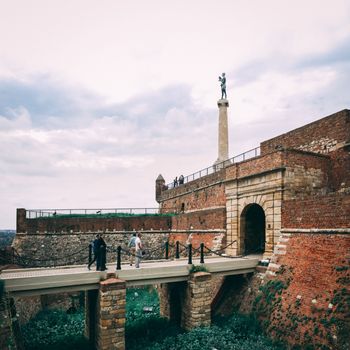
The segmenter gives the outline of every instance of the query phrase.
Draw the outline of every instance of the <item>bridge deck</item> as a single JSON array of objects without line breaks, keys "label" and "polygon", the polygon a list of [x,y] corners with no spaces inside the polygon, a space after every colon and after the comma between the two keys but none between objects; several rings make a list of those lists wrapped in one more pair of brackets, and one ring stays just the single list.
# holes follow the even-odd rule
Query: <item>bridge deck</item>
[{"label": "bridge deck", "polygon": [[[116,272],[118,278],[125,280],[128,286],[132,286],[172,282],[188,280],[190,266],[184,258],[179,260],[161,261],[150,261],[141,263],[141,268],[137,269],[128,265],[122,265],[122,270],[115,270],[115,264],[107,264],[108,270],[103,272],[88,270],[86,266],[72,266],[49,268],[41,268],[19,269],[3,270],[0,275],[0,279],[5,280],[5,290],[12,295],[35,295],[64,292],[81,290],[98,289],[100,280],[105,279],[108,272]],[[221,257],[207,258],[204,265],[209,272],[230,275],[253,272],[262,256],[252,255],[241,258],[227,258]],[[193,260],[193,264],[200,265],[198,258]]]}]

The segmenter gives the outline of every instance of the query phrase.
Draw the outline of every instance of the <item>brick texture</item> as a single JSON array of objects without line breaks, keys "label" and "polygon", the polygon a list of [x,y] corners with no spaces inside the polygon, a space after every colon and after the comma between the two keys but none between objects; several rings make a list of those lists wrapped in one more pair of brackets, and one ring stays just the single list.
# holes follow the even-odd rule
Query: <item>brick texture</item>
[{"label": "brick texture", "polygon": [[346,194],[332,193],[330,195],[307,197],[303,199],[297,198],[299,199],[286,200],[282,202],[282,227],[287,228],[303,228],[307,229],[312,228],[324,229],[335,228],[349,228],[350,222],[350,196]]},{"label": "brick texture", "polygon": [[287,340],[290,345],[296,343],[307,345],[313,344],[317,349],[324,345],[334,349],[342,349],[348,340],[348,336],[350,328],[348,317],[350,311],[349,304],[349,271],[350,235],[314,234],[296,234],[291,235],[285,243],[286,248],[284,254],[276,254],[269,272],[268,279],[279,280],[286,284],[280,295],[280,303],[276,303],[269,317],[269,324],[268,329],[271,335]]},{"label": "brick texture", "polygon": [[350,110],[343,110],[336,113],[286,133],[261,143],[261,153],[263,154],[268,153],[276,149],[276,147],[293,148],[319,153],[327,153],[336,149],[339,144],[345,143],[350,141]]}]

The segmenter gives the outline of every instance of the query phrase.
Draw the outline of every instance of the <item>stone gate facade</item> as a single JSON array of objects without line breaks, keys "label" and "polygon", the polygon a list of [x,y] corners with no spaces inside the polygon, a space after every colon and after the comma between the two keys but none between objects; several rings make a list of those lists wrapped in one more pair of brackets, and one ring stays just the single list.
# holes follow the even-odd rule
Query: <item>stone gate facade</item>
[{"label": "stone gate facade", "polygon": [[[215,169],[214,173],[207,176],[203,170],[198,178],[175,187],[166,185],[161,175],[156,179],[156,198],[160,205],[161,211],[165,212],[171,208],[176,208],[183,216],[187,215],[192,228],[204,223],[211,225],[211,229],[222,228],[218,223],[224,221],[225,238],[222,242],[222,246],[228,246],[225,253],[236,255],[255,252],[249,241],[258,235],[256,251],[263,252],[265,257],[271,257],[283,229],[298,228],[299,224],[296,219],[290,227],[290,217],[311,198],[319,198],[319,204],[327,195],[332,194],[337,198],[350,197],[350,110],[344,110],[261,143],[259,154],[249,159],[238,161],[233,160],[225,162],[225,167]],[[253,206],[258,214],[260,207],[264,216],[259,227],[255,227],[248,214]],[[328,228],[344,227],[338,225],[336,220],[328,222]],[[323,211],[324,207],[319,207],[319,215],[324,215]],[[200,214],[202,219],[198,222],[196,217]],[[260,241],[264,246],[260,247]]]}]

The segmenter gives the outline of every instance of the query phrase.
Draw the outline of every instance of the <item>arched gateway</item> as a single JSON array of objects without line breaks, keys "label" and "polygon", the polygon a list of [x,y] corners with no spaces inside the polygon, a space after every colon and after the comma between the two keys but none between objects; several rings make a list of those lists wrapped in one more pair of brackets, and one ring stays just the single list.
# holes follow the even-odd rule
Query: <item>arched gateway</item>
[{"label": "arched gateway", "polygon": [[243,210],[241,214],[241,228],[240,232],[241,236],[241,241],[243,244],[243,251],[245,254],[260,253],[265,253],[265,243],[266,239],[265,228],[265,213],[263,209],[260,205],[254,203],[246,206]]}]

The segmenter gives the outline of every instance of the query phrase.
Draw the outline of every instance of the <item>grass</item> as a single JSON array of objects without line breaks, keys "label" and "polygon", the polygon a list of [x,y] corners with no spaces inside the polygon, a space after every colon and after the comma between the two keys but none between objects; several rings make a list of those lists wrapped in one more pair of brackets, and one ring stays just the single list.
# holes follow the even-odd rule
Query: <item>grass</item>
[{"label": "grass", "polygon": [[[159,313],[159,303],[157,291],[152,288],[131,288],[127,290],[126,317],[126,349],[131,350],[240,350],[281,350],[285,347],[274,344],[271,340],[264,336],[257,321],[250,317],[237,314],[224,318],[216,318],[211,327],[200,327],[186,333],[178,326],[161,317]],[[56,350],[60,349],[71,350],[90,350],[89,343],[84,337],[84,312],[81,308],[76,314],[68,315],[63,311],[55,310],[44,310],[22,328],[24,337],[26,350]]]}]

